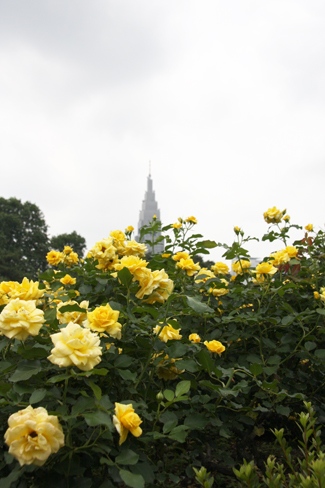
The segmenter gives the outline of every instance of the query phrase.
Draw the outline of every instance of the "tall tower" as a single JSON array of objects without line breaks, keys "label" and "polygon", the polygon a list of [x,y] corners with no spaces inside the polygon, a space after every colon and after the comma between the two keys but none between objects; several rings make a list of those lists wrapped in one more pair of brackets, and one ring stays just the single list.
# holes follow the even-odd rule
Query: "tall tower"
[{"label": "tall tower", "polygon": [[[144,199],[142,202],[142,208],[140,211],[138,227],[138,234],[135,239],[139,242],[140,235],[140,231],[143,226],[149,224],[149,221],[153,221],[153,216],[156,215],[158,221],[160,219],[160,210],[156,201],[155,197],[155,193],[153,190],[153,184],[151,176],[151,172],[149,168],[149,175],[147,179],[147,188]],[[154,253],[160,253],[164,251],[164,246],[163,241],[154,246]],[[143,243],[146,239],[151,240],[152,235],[144,235],[142,239]],[[161,235],[160,231],[155,234],[155,240]],[[150,253],[150,246],[149,251]]]}]

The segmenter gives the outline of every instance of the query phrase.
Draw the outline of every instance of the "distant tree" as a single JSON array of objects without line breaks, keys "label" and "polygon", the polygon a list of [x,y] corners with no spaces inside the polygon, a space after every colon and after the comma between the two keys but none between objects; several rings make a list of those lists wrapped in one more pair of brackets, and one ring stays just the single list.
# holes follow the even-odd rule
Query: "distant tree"
[{"label": "distant tree", "polygon": [[77,253],[79,257],[83,257],[86,246],[86,240],[80,235],[75,231],[68,234],[66,233],[51,237],[50,244],[51,249],[56,249],[54,250],[62,251],[65,246],[69,246],[74,249],[72,250]]},{"label": "distant tree", "polygon": [[195,255],[193,258],[193,260],[194,262],[199,264],[201,268],[205,268],[210,269],[212,265],[216,264],[215,263],[215,262],[210,260],[204,261],[202,257],[199,255]]},{"label": "distant tree", "polygon": [[0,281],[20,281],[25,277],[32,279],[37,279],[38,270],[42,271],[46,269],[47,265],[46,257],[49,242],[47,232],[47,226],[43,215],[38,206],[29,202],[22,203],[21,201],[15,198],[0,198]]}]

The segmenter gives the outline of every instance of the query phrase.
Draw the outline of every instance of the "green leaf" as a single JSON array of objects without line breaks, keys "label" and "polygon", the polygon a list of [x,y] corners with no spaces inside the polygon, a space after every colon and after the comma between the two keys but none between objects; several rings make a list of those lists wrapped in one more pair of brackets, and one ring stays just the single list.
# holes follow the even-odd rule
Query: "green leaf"
[{"label": "green leaf", "polygon": [[3,338],[0,342],[0,351],[4,348],[9,344],[9,340],[7,338]]},{"label": "green leaf", "polygon": [[51,383],[50,384],[58,382],[63,381],[71,377],[72,376],[68,373],[64,373],[66,374],[56,375],[52,377],[47,380],[47,383]]},{"label": "green leaf", "polygon": [[124,267],[118,273],[118,278],[121,283],[128,288],[131,282],[132,282],[133,276],[129,270],[128,268]]},{"label": "green leaf", "polygon": [[317,308],[316,311],[318,314],[325,315],[325,309],[319,308]]},{"label": "green leaf", "polygon": [[251,372],[255,377],[263,372],[263,366],[261,364],[255,363],[251,365],[250,366],[249,368]]},{"label": "green leaf", "polygon": [[134,359],[129,356],[122,354],[123,355],[119,355],[114,362],[116,368],[126,368],[128,367],[133,363]]},{"label": "green leaf", "polygon": [[139,455],[133,451],[129,449],[125,449],[127,450],[122,451],[122,453],[115,458],[115,461],[119,464],[129,465],[133,465],[137,464],[139,457]]},{"label": "green leaf", "polygon": [[183,443],[185,440],[188,434],[188,426],[184,425],[180,425],[172,429],[172,430],[168,436],[168,437],[181,443]]},{"label": "green leaf", "polygon": [[139,474],[134,474],[128,471],[124,470],[120,470],[119,472],[120,476],[126,485],[132,488],[144,488],[145,486],[145,482],[143,477]]},{"label": "green leaf", "polygon": [[171,358],[177,358],[184,357],[190,349],[190,346],[179,341],[175,341],[169,346],[168,347],[168,356]]},{"label": "green leaf", "polygon": [[307,341],[304,346],[305,346],[306,350],[309,351],[313,350],[317,345],[315,342],[311,342]]},{"label": "green leaf", "polygon": [[314,354],[317,358],[324,359],[325,357],[325,349],[317,349],[314,353]]},{"label": "green leaf", "polygon": [[25,359],[33,359],[44,358],[48,357],[49,353],[48,350],[42,347],[29,346],[27,347],[19,346],[17,352],[17,353]]},{"label": "green leaf", "polygon": [[197,247],[202,247],[210,249],[217,247],[217,243],[214,241],[209,240],[205,240],[203,241],[197,242]]},{"label": "green leaf", "polygon": [[290,409],[291,408],[287,407],[280,405],[279,405],[276,407],[276,411],[277,413],[288,417],[290,413]]},{"label": "green leaf", "polygon": [[200,430],[205,428],[205,427],[209,422],[209,420],[205,418],[202,414],[198,415],[197,413],[194,413],[190,414],[185,418],[184,425],[188,426],[190,429],[194,430]]},{"label": "green leaf", "polygon": [[172,390],[168,390],[168,389],[163,392],[165,397],[168,401],[173,401],[174,397],[174,392]]},{"label": "green leaf", "polygon": [[135,382],[137,377],[137,373],[135,372],[132,373],[130,370],[122,370],[118,369],[117,371],[118,371],[121,377],[125,380],[129,380],[133,382]]},{"label": "green leaf", "polygon": [[29,402],[31,405],[39,402],[45,397],[47,392],[45,389],[41,388],[34,391],[30,397]]},{"label": "green leaf", "polygon": [[214,313],[214,310],[207,305],[208,304],[202,303],[198,298],[188,297],[187,295],[186,299],[188,304],[195,312],[200,314],[203,313]]},{"label": "green leaf", "polygon": [[17,369],[9,379],[12,382],[25,381],[29,379],[33,376],[37,374],[41,371],[42,371],[42,367],[40,361],[36,360],[37,361],[23,361],[19,363]]},{"label": "green leaf", "polygon": [[189,359],[185,360],[181,360],[177,362],[177,367],[180,369],[184,369],[189,372],[194,373],[198,371],[199,369],[198,365],[197,364],[193,359]]},{"label": "green leaf", "polygon": [[103,411],[99,410],[91,413],[84,413],[83,416],[84,417],[87,424],[92,427],[99,425],[104,425],[110,429],[112,431],[113,427],[112,421],[110,415]]},{"label": "green leaf", "polygon": [[5,396],[7,393],[12,387],[12,385],[7,383],[3,381],[0,381],[0,396]]},{"label": "green leaf", "polygon": [[177,384],[175,393],[176,397],[178,397],[185,394],[189,391],[191,386],[191,382],[187,380],[186,381],[182,381]]},{"label": "green leaf", "polygon": [[70,312],[74,311],[86,313],[86,309],[82,308],[78,305],[76,304],[72,304],[74,305],[67,305],[60,307],[60,313]]},{"label": "green leaf", "polygon": [[281,357],[279,355],[275,355],[268,358],[267,363],[270,364],[279,364],[281,361]]},{"label": "green leaf", "polygon": [[215,371],[215,363],[211,357],[211,356],[207,350],[202,349],[196,356],[199,362],[205,371],[206,371],[210,374],[211,372]]},{"label": "green leaf", "polygon": [[102,394],[101,388],[90,380],[87,381],[89,382],[87,382],[91,388],[94,394],[96,399],[99,401],[101,400]]},{"label": "green leaf", "polygon": [[55,307],[47,309],[44,313],[44,318],[46,322],[51,322],[55,320],[56,320],[56,314],[57,312],[56,307]]}]

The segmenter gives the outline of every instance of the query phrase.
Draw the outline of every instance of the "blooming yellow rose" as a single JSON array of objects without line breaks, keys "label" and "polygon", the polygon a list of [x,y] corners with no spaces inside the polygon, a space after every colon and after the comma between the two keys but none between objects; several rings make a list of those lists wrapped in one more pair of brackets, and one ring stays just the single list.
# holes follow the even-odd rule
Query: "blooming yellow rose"
[{"label": "blooming yellow rose", "polygon": [[7,337],[18,339],[22,341],[26,340],[29,335],[36,336],[45,321],[43,311],[36,308],[36,302],[33,300],[22,300],[18,299],[13,299],[5,306],[0,315],[0,332]]},{"label": "blooming yellow rose", "polygon": [[171,255],[171,253],[163,253],[161,256],[164,258],[169,258]]},{"label": "blooming yellow rose", "polygon": [[275,266],[279,266],[288,262],[289,262],[290,258],[290,257],[287,251],[285,250],[281,250],[271,254],[270,257],[272,260],[272,264]]},{"label": "blooming yellow rose", "polygon": [[105,261],[104,262],[110,261],[114,259],[116,255],[116,249],[113,244],[114,242],[113,238],[107,238],[97,242],[91,249],[87,255],[88,258],[90,254],[94,259]]},{"label": "blooming yellow rose", "polygon": [[313,224],[309,224],[305,226],[305,228],[308,232],[312,232],[313,230]]},{"label": "blooming yellow rose", "polygon": [[113,417],[113,423],[116,429],[120,436],[119,445],[121,445],[127,438],[129,431],[133,436],[138,437],[142,434],[142,429],[139,427],[142,421],[138,415],[135,412],[132,404],[125,405],[119,403],[115,403],[115,414]]},{"label": "blooming yellow rose", "polygon": [[106,259],[98,259],[98,265],[96,265],[96,268],[106,271],[110,271],[115,269],[115,266],[119,261],[118,255],[116,254],[113,259],[110,260]]},{"label": "blooming yellow rose", "polygon": [[134,227],[132,226],[128,226],[125,230],[125,232],[130,233],[134,231]]},{"label": "blooming yellow rose", "polygon": [[180,261],[180,259],[187,259],[191,257],[188,253],[184,251],[179,251],[181,252],[177,252],[174,256],[173,254],[172,259],[175,261]]},{"label": "blooming yellow rose", "polygon": [[217,262],[212,266],[211,267],[212,271],[216,274],[214,275],[225,275],[229,273],[229,266],[222,262]]},{"label": "blooming yellow rose", "polygon": [[204,344],[210,352],[216,353],[220,354],[225,351],[225,347],[221,342],[214,340],[210,341],[205,341]]},{"label": "blooming yellow rose", "polygon": [[195,283],[204,283],[208,280],[215,277],[214,273],[209,270],[206,268],[201,268],[199,272],[196,274],[195,279]]},{"label": "blooming yellow rose", "polygon": [[225,295],[229,292],[228,288],[228,284],[229,284],[226,279],[221,278],[220,281],[221,282],[224,284],[224,287],[220,288],[216,288],[214,282],[213,285],[215,286],[213,286],[209,289],[209,293],[212,293],[215,297],[219,297]]},{"label": "blooming yellow rose", "polygon": [[315,299],[319,299],[320,297],[320,296],[319,292],[315,291],[314,290],[314,295]]},{"label": "blooming yellow rose", "polygon": [[130,241],[126,241],[125,245],[121,253],[124,256],[130,256],[145,257],[145,255],[148,250],[148,249],[145,244],[141,243],[136,242],[138,241],[132,240],[128,240]]},{"label": "blooming yellow rose", "polygon": [[110,233],[110,237],[114,238],[113,239],[113,244],[116,249],[116,252],[121,255],[123,253],[124,247],[125,246],[124,242],[126,238],[125,234],[121,231],[120,230],[116,230],[111,232]]},{"label": "blooming yellow rose", "polygon": [[102,333],[104,332],[108,334],[114,338],[121,339],[121,331],[122,325],[118,322],[119,314],[121,312],[112,309],[108,303],[107,305],[98,307],[91,312],[87,311],[87,319],[83,322],[83,326],[88,328],[93,331]]},{"label": "blooming yellow rose", "polygon": [[153,279],[154,279],[153,283],[159,285],[144,302],[152,304],[156,302],[160,303],[164,303],[168,298],[172,292],[174,287],[173,281],[169,279],[168,274],[163,270],[153,272]]},{"label": "blooming yellow rose", "polygon": [[199,335],[195,333],[191,333],[193,334],[190,334],[189,339],[191,342],[196,343],[200,343],[201,341],[201,339]]},{"label": "blooming yellow rose", "polygon": [[7,290],[7,295],[11,298],[18,298],[22,300],[36,300],[37,304],[41,301],[39,300],[44,294],[46,289],[40,290],[39,287],[39,282],[33,282],[31,279],[30,281],[25,277],[21,284],[17,282],[7,282],[3,283],[3,284]]},{"label": "blooming yellow rose", "polygon": [[61,331],[50,336],[55,347],[51,351],[51,355],[48,357],[49,361],[61,367],[76,366],[83,371],[90,371],[101,361],[102,347],[99,347],[100,341],[98,334],[92,333],[87,327],[86,329],[74,323],[70,322],[66,327],[61,329]]},{"label": "blooming yellow rose", "polygon": [[325,302],[325,287],[322,287],[320,290],[320,296],[319,294],[321,301]]},{"label": "blooming yellow rose", "polygon": [[297,257],[298,251],[299,250],[295,247],[293,246],[288,246],[285,248],[285,252],[287,252],[287,254],[288,254],[290,258],[294,258]]},{"label": "blooming yellow rose", "polygon": [[9,427],[6,432],[4,437],[6,443],[9,447],[9,453],[15,457],[19,462],[21,466],[33,464],[38,466],[42,466],[51,454],[57,452],[64,444],[64,436],[62,428],[56,416],[49,415],[45,408],[41,407],[35,408],[29,405],[28,407],[13,414],[9,417],[8,422]]},{"label": "blooming yellow rose", "polygon": [[174,329],[172,325],[168,325],[163,327],[161,325],[157,325],[153,330],[155,334],[159,334],[158,336],[160,340],[166,343],[167,343],[168,340],[178,340],[182,338],[182,335],[178,334],[181,329],[182,328],[176,329]]},{"label": "blooming yellow rose", "polygon": [[78,254],[72,251],[68,254],[65,255],[64,259],[64,263],[69,267],[77,263],[79,260]]},{"label": "blooming yellow rose", "polygon": [[278,209],[276,207],[272,207],[267,210],[267,212],[264,212],[263,217],[264,215],[264,220],[268,223],[279,223],[283,217],[283,212],[282,212]]},{"label": "blooming yellow rose", "polygon": [[53,250],[49,252],[48,252],[46,257],[49,264],[53,266],[55,266],[62,262],[64,257],[63,254],[63,253]]},{"label": "blooming yellow rose", "polygon": [[242,260],[238,260],[233,263],[232,264],[232,270],[237,274],[241,274],[249,271],[251,264],[250,260],[244,259],[240,259]]},{"label": "blooming yellow rose", "polygon": [[176,267],[181,268],[179,269],[185,270],[188,276],[193,276],[196,272],[200,270],[200,268],[199,264],[195,264],[193,260],[190,258],[186,258],[188,259],[181,259],[176,263]]},{"label": "blooming yellow rose", "polygon": [[68,254],[72,252],[74,250],[69,246],[65,246],[63,250],[64,255],[65,254]]},{"label": "blooming yellow rose", "polygon": [[274,265],[267,262],[262,262],[264,263],[260,263],[256,266],[256,270],[254,272],[258,274],[258,275],[265,274],[272,276],[273,275],[279,270],[273,266]]},{"label": "blooming yellow rose", "polygon": [[136,256],[124,256],[114,267],[117,272],[125,267],[129,269],[130,273],[134,275],[133,281],[138,280],[141,275],[142,270],[147,266],[148,262],[145,261],[141,259]]},{"label": "blooming yellow rose", "polygon": [[62,278],[61,277],[60,282],[65,285],[74,285],[76,282],[76,278],[72,278],[69,274],[67,274]]},{"label": "blooming yellow rose", "polygon": [[171,227],[173,227],[175,229],[180,229],[182,227],[182,223],[181,222],[177,222],[171,225]]},{"label": "blooming yellow rose", "polygon": [[[56,316],[60,324],[67,324],[71,322],[81,325],[86,318],[86,313],[89,306],[89,301],[82,301],[80,304],[73,300],[64,302],[60,302],[57,307],[57,314]],[[60,312],[60,308],[61,308],[67,305],[79,305],[79,307],[85,309],[84,313],[79,311],[63,312],[65,313]]]},{"label": "blooming yellow rose", "polygon": [[197,219],[195,217],[191,216],[192,217],[187,217],[189,218],[185,219],[185,221],[190,223],[197,224]]}]

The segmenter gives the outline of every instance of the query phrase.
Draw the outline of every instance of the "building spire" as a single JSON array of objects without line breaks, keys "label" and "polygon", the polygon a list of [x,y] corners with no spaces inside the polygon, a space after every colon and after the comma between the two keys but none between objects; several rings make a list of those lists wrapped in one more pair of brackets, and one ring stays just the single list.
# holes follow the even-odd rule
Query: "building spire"
[{"label": "building spire", "polygon": [[149,161],[149,177],[151,177],[151,161]]}]

